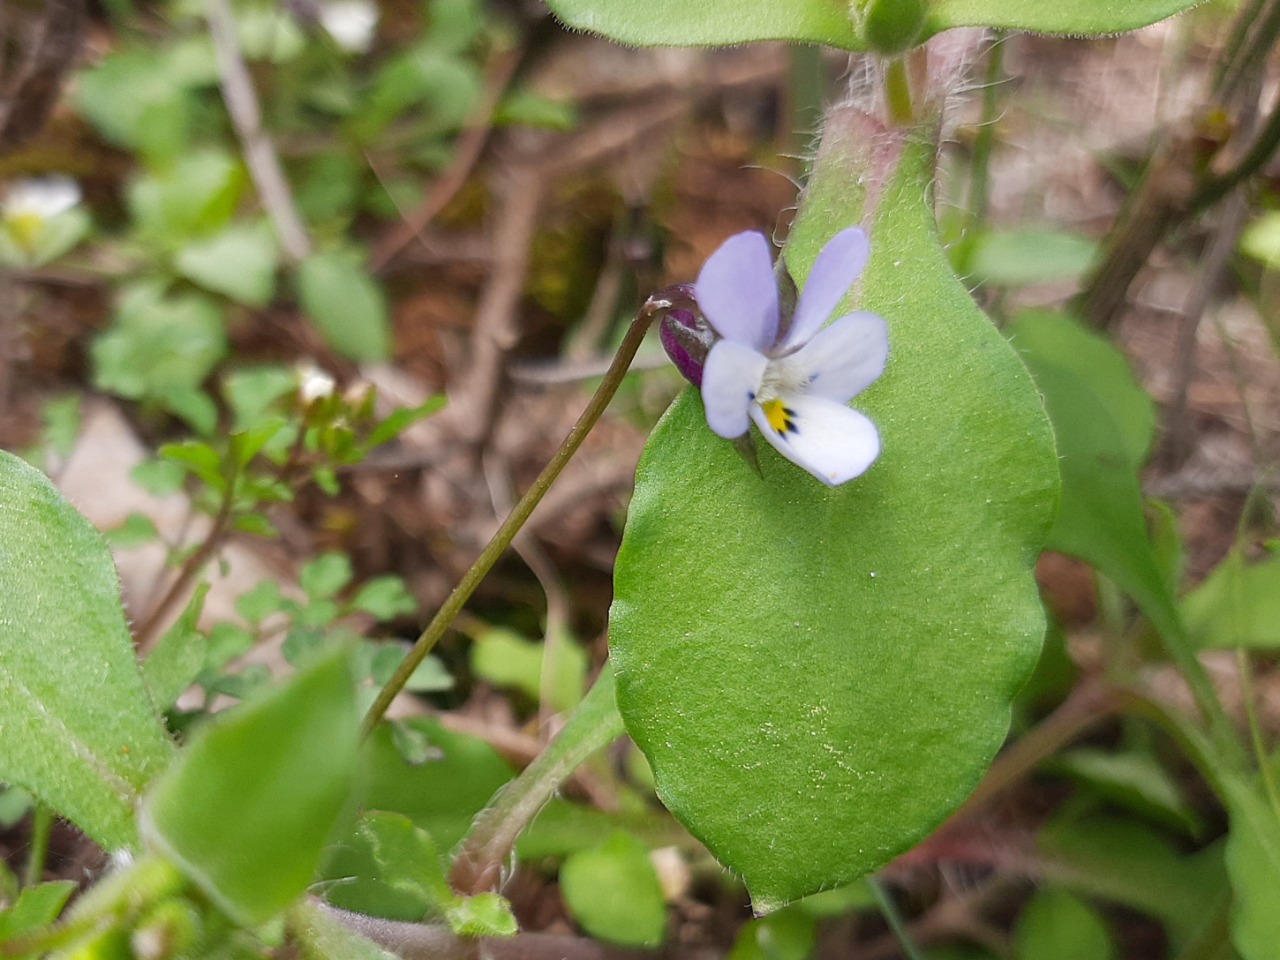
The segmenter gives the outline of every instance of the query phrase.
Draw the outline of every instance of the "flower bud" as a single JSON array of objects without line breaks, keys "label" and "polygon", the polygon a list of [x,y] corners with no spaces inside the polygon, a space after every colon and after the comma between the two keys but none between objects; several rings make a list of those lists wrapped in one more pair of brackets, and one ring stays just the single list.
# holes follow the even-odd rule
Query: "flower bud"
[{"label": "flower bud", "polygon": [[917,45],[924,28],[926,16],[926,0],[865,0],[862,22],[862,37],[871,51],[888,56],[896,56]]},{"label": "flower bud", "polygon": [[659,325],[659,335],[664,350],[685,379],[696,387],[701,387],[703,367],[707,356],[716,338],[714,332],[704,318],[689,309],[677,307],[666,312]]}]

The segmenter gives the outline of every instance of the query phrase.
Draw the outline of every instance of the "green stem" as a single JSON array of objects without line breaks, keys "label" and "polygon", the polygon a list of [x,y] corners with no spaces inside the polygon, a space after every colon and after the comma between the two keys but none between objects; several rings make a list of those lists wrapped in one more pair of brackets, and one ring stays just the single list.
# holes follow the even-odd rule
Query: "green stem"
[{"label": "green stem", "polygon": [[519,836],[563,783],[586,759],[622,734],[623,727],[616,703],[616,687],[611,665],[607,666],[572,714],[559,735],[519,776],[504,787],[490,806],[480,813],[462,843],[449,877],[454,889],[463,894],[476,894],[495,886]]},{"label": "green stem", "polygon": [[888,62],[885,75],[885,85],[886,103],[890,120],[895,125],[905,127],[913,124],[915,117],[910,79],[907,68],[907,63],[905,57],[896,57]]},{"label": "green stem", "polygon": [[1220,175],[1207,177],[1191,200],[1192,210],[1202,210],[1216,203],[1242,182],[1263,168],[1280,146],[1280,102],[1273,106],[1270,115],[1248,151],[1231,169]]},{"label": "green stem", "polygon": [[998,31],[988,53],[983,90],[983,103],[980,123],[974,143],[969,194],[969,222],[971,229],[982,226],[986,218],[989,200],[989,164],[994,145],[995,135],[997,99],[996,94],[1003,75],[1003,55],[1005,46],[1003,32]]},{"label": "green stem", "polygon": [[1280,793],[1277,788],[1258,715],[1254,686],[1252,680],[1252,669],[1248,653],[1243,647],[1236,647],[1236,655],[1241,687],[1241,695],[1254,752],[1259,767],[1262,783],[1268,800],[1276,817],[1280,820]]},{"label": "green stem", "polygon": [[512,541],[584,440],[607,406],[620,384],[653,319],[674,305],[672,300],[650,298],[640,310],[595,394],[555,455],[514,508],[416,641],[415,645],[383,688],[363,720],[362,735],[367,736],[382,718],[393,700],[452,623],[474,591]]},{"label": "green stem", "polygon": [[790,135],[791,149],[801,158],[806,170],[811,162],[811,148],[813,139],[821,124],[824,111],[824,80],[822,60],[822,48],[812,44],[799,44],[789,47]]},{"label": "green stem", "polygon": [[868,877],[867,882],[877,903],[879,909],[899,944],[907,960],[925,960],[923,955],[912,939],[896,905],[886,891],[882,883],[876,877]]},{"label": "green stem", "polygon": [[52,809],[42,802],[36,802],[33,811],[33,819],[29,851],[23,875],[23,885],[27,887],[35,886],[43,880],[54,816]]}]

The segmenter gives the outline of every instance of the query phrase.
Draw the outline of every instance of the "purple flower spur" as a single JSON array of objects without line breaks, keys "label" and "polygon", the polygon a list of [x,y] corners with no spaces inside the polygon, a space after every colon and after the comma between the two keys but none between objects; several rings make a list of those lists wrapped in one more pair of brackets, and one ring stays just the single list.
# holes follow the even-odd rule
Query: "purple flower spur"
[{"label": "purple flower spur", "polygon": [[746,434],[752,421],[779,453],[829,486],[839,485],[864,473],[880,453],[880,438],[873,421],[847,404],[883,374],[889,352],[885,319],[871,312],[851,312],[823,325],[861,273],[869,258],[869,243],[864,230],[854,226],[837,233],[819,253],[791,316],[783,317],[767,238],[757,231],[732,235],[705,262],[694,286],[697,305],[719,338],[710,349],[702,371],[701,389],[708,426],[719,436],[733,440]]}]

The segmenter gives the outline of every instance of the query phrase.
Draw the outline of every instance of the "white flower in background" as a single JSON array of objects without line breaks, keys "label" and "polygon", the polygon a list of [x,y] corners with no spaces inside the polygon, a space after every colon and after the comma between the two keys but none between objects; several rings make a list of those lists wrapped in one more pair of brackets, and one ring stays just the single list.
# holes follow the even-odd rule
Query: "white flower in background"
[{"label": "white flower in background", "polygon": [[69,177],[53,175],[45,177],[17,180],[10,184],[0,205],[4,219],[8,221],[25,220],[44,221],[67,211],[78,205],[83,197],[78,183]]},{"label": "white flower in background", "polygon": [[308,406],[315,401],[332,395],[336,385],[334,378],[314,364],[301,364],[297,369],[299,396],[303,405]]},{"label": "white flower in background", "polygon": [[364,53],[370,49],[379,17],[379,9],[372,0],[329,0],[320,5],[320,22],[341,49],[355,53]]},{"label": "white flower in background", "polygon": [[767,239],[757,231],[730,236],[706,261],[694,286],[697,305],[720,338],[708,352],[700,386],[708,425],[717,435],[731,440],[745,435],[751,421],[780,453],[827,485],[836,486],[864,473],[881,450],[878,432],[871,420],[847,404],[882,374],[889,354],[885,319],[871,312],[853,312],[823,326],[861,272],[870,255],[866,232],[854,226],[837,233],[817,256],[791,317],[783,317]]}]

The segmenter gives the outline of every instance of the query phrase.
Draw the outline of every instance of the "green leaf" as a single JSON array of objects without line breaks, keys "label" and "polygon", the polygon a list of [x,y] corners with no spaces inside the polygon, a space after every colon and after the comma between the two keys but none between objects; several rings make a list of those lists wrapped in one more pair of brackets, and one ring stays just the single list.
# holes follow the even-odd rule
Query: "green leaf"
[{"label": "green leaf", "polygon": [[1096,910],[1072,894],[1062,890],[1046,889],[1037,892],[1022,910],[1016,929],[1017,956],[1029,960],[1107,960],[1114,955],[1112,941],[1106,926]]},{"label": "green leaf", "polygon": [[982,26],[1049,34],[1084,35],[1105,35],[1140,28],[1194,7],[1200,0],[1073,0],[1067,3],[1050,3],[1043,0],[932,0],[928,5],[928,22],[931,33],[962,26]]},{"label": "green leaf", "polygon": [[357,749],[358,716],[348,656],[329,655],[281,687],[209,722],[194,738],[180,759],[149,793],[142,815],[143,831],[150,846],[172,860],[231,916],[251,926],[271,919],[300,897],[314,878],[323,847],[354,786]]},{"label": "green leaf", "polygon": [[1242,647],[1264,649],[1280,649],[1280,556],[1271,556],[1255,564],[1246,565],[1239,550],[1233,550],[1200,585],[1183,599],[1181,609],[1188,632],[1201,648],[1225,648]]},{"label": "green leaf", "polygon": [[178,620],[162,637],[142,664],[142,676],[157,707],[164,710],[174,705],[185,690],[192,685],[206,663],[208,644],[206,637],[197,627],[210,586],[207,582],[201,582],[197,587],[185,610]]},{"label": "green leaf", "polygon": [[[471,654],[471,666],[477,675],[497,686],[518,689],[536,702],[540,700],[545,644],[533,642],[512,631],[501,628],[490,628],[475,636]],[[588,663],[586,652],[569,637],[562,637],[559,645],[549,698],[551,708],[560,710],[568,709],[582,699]]]},{"label": "green leaf", "polygon": [[324,877],[337,881],[328,887],[327,898],[334,905],[364,914],[415,922],[431,917],[441,917],[456,898],[447,883],[439,851],[430,835],[402,814],[374,810],[364,814],[351,834],[333,845],[322,872]]},{"label": "green leaf", "polygon": [[139,150],[155,162],[177,155],[181,145],[187,141],[187,129],[194,110],[194,102],[182,83],[178,83],[164,55],[137,49],[114,53],[104,58],[98,66],[81,74],[73,88],[73,100],[80,111],[107,140],[120,147]]},{"label": "green leaf", "polygon": [[401,722],[404,728],[427,743],[421,755],[408,760],[398,750],[392,724],[382,724],[371,734],[365,746],[366,773],[360,802],[364,808],[399,812],[407,816],[430,834],[441,849],[451,849],[469,828],[474,817],[512,776],[512,770],[487,743],[444,729],[437,721],[426,718],[413,718]]},{"label": "green leaf", "polygon": [[851,50],[865,49],[856,34],[849,4],[824,0],[652,0],[644,5],[624,0],[548,0],[552,10],[567,26],[603,35],[629,45],[716,46],[766,40],[784,40],[820,43]]},{"label": "green leaf", "polygon": [[0,943],[31,933],[52,924],[58,917],[69,898],[78,889],[75,881],[52,881],[25,888],[10,909],[0,911]]},{"label": "green leaf", "polygon": [[1260,262],[1270,270],[1280,270],[1280,211],[1270,211],[1260,215],[1245,228],[1241,235],[1239,243],[1241,251]]},{"label": "green leaf", "polygon": [[446,912],[446,918],[453,931],[461,937],[514,937],[518,931],[518,924],[508,901],[498,893],[481,893],[473,896],[457,898]]},{"label": "green leaf", "polygon": [[[351,581],[353,572],[350,560],[343,552],[327,552],[304,564],[299,573],[299,584],[307,595],[313,599],[327,599],[333,597]],[[326,622],[332,617],[324,617]]]},{"label": "green leaf", "polygon": [[[1008,731],[1010,702],[1035,665],[1045,622],[1031,571],[1053,511],[1057,463],[1039,397],[1017,358],[953,276],[939,247],[926,197],[933,174],[934,145],[914,132],[884,187],[870,230],[873,257],[861,282],[861,307],[881,311],[889,322],[891,356],[886,374],[857,401],[882,431],[883,454],[864,478],[829,490],[760,443],[762,478],[707,428],[698,395],[687,390],[655,429],[640,464],[624,540],[617,560],[610,634],[622,718],[652,765],[662,801],[724,864],[744,878],[758,911],[864,876],[922,838],[960,804],[980,778]],[[862,219],[860,190],[872,144],[893,136],[849,109],[831,114],[800,223],[793,227],[787,261],[802,279],[828,237]]]},{"label": "green leaf", "polygon": [[159,532],[150,517],[140,513],[131,513],[117,526],[104,532],[108,542],[114,549],[131,549],[143,546],[159,539]]},{"label": "green leaf", "polygon": [[592,937],[627,946],[650,947],[659,945],[665,936],[666,912],[662,888],[644,845],[627,834],[619,831],[598,847],[570,855],[560,870],[561,891],[571,914]]},{"label": "green leaf", "polygon": [[272,228],[265,220],[250,224],[234,224],[210,238],[191,241],[179,251],[174,262],[179,273],[207,290],[222,294],[239,303],[255,307],[264,307],[270,302],[274,293],[279,251]]},{"label": "green leaf", "polygon": [[797,905],[776,912],[768,916],[748,921],[740,930],[727,960],[809,960],[816,944],[816,921]]},{"label": "green leaf", "polygon": [[225,227],[231,219],[247,184],[247,176],[241,164],[230,154],[212,150],[201,150],[182,155],[176,162],[131,184],[127,196],[130,212],[143,239],[165,250],[169,250],[194,237],[206,236]]},{"label": "green leaf", "polygon": [[1061,771],[1105,798],[1153,821],[1193,835],[1198,833],[1203,824],[1193,808],[1183,796],[1176,781],[1149,752],[1137,750],[1116,753],[1095,748],[1081,747],[1062,753],[1053,763],[1053,769]]},{"label": "green leaf", "polygon": [[1280,939],[1280,854],[1280,815],[1256,789],[1235,777],[1226,781],[1226,799],[1230,822],[1230,830],[1226,847],[1226,865],[1235,897],[1232,918],[1232,941],[1244,960],[1274,960]]},{"label": "green leaf", "polygon": [[1042,312],[1027,312],[1015,318],[1007,333],[1039,387],[1056,434],[1062,473],[1062,499],[1058,517],[1048,539],[1050,548],[1081,558],[1108,576],[1128,593],[1165,637],[1180,637],[1182,629],[1168,584],[1148,533],[1139,473],[1148,452],[1155,424],[1151,399],[1138,387],[1122,355],[1111,344],[1067,317]]},{"label": "green leaf", "polygon": [[1132,820],[1100,816],[1078,817],[1061,816],[1041,830],[1038,840],[1044,858],[1040,868],[1043,876],[1079,893],[1116,902],[1161,919],[1168,927],[1175,941],[1182,941],[1195,934],[1216,907],[1216,896],[1227,887],[1220,844],[1191,855],[1177,853],[1169,841],[1155,831]]},{"label": "green leaf", "polygon": [[1048,282],[1077,279],[1089,269],[1097,255],[1095,242],[1081,236],[1060,231],[1022,229],[1018,230],[985,230],[974,239],[968,266],[970,282],[1006,286],[1022,286]]},{"label": "green leaf", "polygon": [[302,264],[297,277],[298,291],[302,306],[331,347],[340,354],[356,361],[380,361],[388,359],[391,349],[390,321],[385,295],[357,257],[345,252],[316,253]]},{"label": "green leaf", "polygon": [[380,620],[390,620],[398,616],[414,613],[418,607],[417,602],[409,592],[402,578],[395,575],[386,575],[373,578],[362,585],[351,602],[352,609],[366,612]]},{"label": "green leaf", "polygon": [[10,454],[0,451],[0,744],[0,780],[26,788],[109,851],[132,846],[137,837],[133,814],[142,789],[169,764],[173,750],[142,683],[121,602],[117,572],[102,536],[66,502],[42,474]]},{"label": "green leaf", "polygon": [[197,388],[228,351],[222,309],[203,294],[166,295],[163,285],[146,281],[127,288],[118,302],[111,325],[92,345],[95,387],[135,400],[149,399],[162,400],[170,393]]}]

